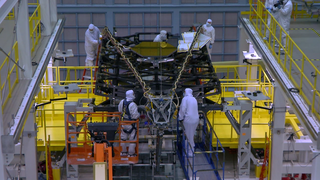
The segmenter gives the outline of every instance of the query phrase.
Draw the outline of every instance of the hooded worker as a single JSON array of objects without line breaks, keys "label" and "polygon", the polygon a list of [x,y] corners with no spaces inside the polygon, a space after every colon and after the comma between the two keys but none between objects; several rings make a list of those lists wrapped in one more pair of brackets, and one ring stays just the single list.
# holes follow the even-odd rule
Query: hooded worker
[{"label": "hooded worker", "polygon": [[[276,11],[273,10],[274,5],[278,3],[278,0],[266,0],[265,3],[265,8],[270,12],[271,16],[269,15],[268,13],[267,25],[270,29],[271,19],[271,17],[272,15],[274,17],[276,21],[279,21],[279,13],[276,9]],[[270,31],[267,28],[266,31],[266,35],[263,39],[265,40],[269,40]],[[278,35],[279,28],[277,28],[276,32]]]},{"label": "hooded worker", "polygon": [[[140,116],[139,111],[138,113],[138,108],[135,102],[133,102],[135,98],[134,92],[133,90],[129,90],[127,91],[126,92],[126,98],[120,101],[119,105],[118,106],[118,111],[122,113],[122,117],[124,121],[133,121],[137,120]],[[129,137],[129,141],[135,141],[136,139],[136,124],[133,124],[129,125],[122,125],[121,132],[121,141],[126,141]],[[121,155],[122,156],[127,156],[131,157],[136,156],[135,151],[136,143],[130,143],[129,145],[129,149],[127,152],[127,143],[121,143],[122,148]]]},{"label": "hooded worker", "polygon": [[208,53],[208,54],[211,60],[211,54],[212,46],[215,40],[215,30],[212,26],[211,23],[212,25],[212,21],[211,19],[207,19],[206,24],[205,23],[202,27],[202,33],[207,36],[211,38],[211,39],[206,45]]},{"label": "hooded worker", "polygon": [[[290,23],[292,10],[293,6],[291,0],[283,0],[283,4],[282,6],[280,5],[276,7],[273,7],[273,10],[277,11],[278,9],[279,13],[279,22],[280,24],[287,34],[289,34]],[[286,44],[286,34],[284,33],[282,33],[282,42],[281,42],[284,47]]]},{"label": "hooded worker", "polygon": [[[191,157],[193,156],[194,148],[195,145],[194,140],[194,135],[196,131],[196,129],[199,123],[198,104],[196,99],[194,98],[192,93],[192,89],[186,87],[185,91],[184,96],[181,103],[179,111],[179,121],[183,120],[183,123],[185,131],[188,141],[191,146],[191,147],[186,143],[187,147],[188,146],[188,156]],[[187,148],[186,147],[186,149],[187,152]]]},{"label": "hooded worker", "polygon": [[153,42],[162,42],[166,40],[167,38],[167,31],[163,30],[162,31],[161,29],[160,34],[158,34],[155,38]]},{"label": "hooded worker", "polygon": [[92,24],[90,24],[86,32],[85,33],[85,42],[86,60],[86,66],[94,66],[93,62],[95,58],[95,54],[96,55],[99,42],[99,39],[100,31],[97,27]]}]

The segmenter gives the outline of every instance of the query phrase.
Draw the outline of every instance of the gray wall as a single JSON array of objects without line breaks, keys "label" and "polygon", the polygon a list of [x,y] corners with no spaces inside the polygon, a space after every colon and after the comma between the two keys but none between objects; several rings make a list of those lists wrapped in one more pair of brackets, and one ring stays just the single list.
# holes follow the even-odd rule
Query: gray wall
[{"label": "gray wall", "polygon": [[[212,24],[216,31],[216,40],[213,46],[212,57],[212,61],[229,61],[238,60],[239,38],[238,19],[241,11],[248,10],[247,0],[57,0],[58,8],[58,14],[66,16],[66,21],[63,34],[59,40],[59,50],[73,49],[75,57],[68,59],[67,65],[75,66],[80,65],[84,65],[85,58],[84,43],[84,33],[91,22],[101,29],[107,25],[111,31],[115,26],[118,31],[118,35],[121,36],[132,34],[136,32],[158,32],[163,29],[174,34],[179,34],[186,31],[195,23],[205,23],[208,18],[214,20]],[[33,2],[37,0],[29,0],[29,2]]]}]

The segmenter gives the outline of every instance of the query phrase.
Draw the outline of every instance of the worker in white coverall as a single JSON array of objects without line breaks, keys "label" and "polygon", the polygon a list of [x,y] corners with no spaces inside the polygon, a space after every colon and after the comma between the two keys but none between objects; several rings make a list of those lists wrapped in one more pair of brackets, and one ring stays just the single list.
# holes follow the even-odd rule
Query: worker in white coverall
[{"label": "worker in white coverall", "polygon": [[161,30],[159,35],[157,35],[153,41],[154,42],[162,42],[166,40],[167,38],[167,32],[165,30]]},{"label": "worker in white coverall", "polygon": [[[188,157],[192,157],[193,155],[195,143],[194,142],[194,135],[196,131],[196,129],[199,123],[198,105],[197,101],[193,96],[192,92],[193,92],[191,88],[186,88],[184,94],[184,96],[181,103],[179,111],[179,117],[178,119],[183,122],[184,127],[186,136],[188,140],[185,147],[187,152]],[[190,143],[191,147],[189,145]]]},{"label": "worker in white coverall", "polygon": [[[278,3],[278,0],[266,0],[265,3],[265,7],[271,14],[275,19],[275,20],[279,22],[279,13],[276,9],[276,11],[273,10],[274,5]],[[272,16],[268,15],[267,24],[267,25],[270,29],[271,21],[271,17]],[[265,40],[269,40],[269,37],[270,33],[268,29],[266,31],[266,35],[263,39]],[[279,28],[276,28],[276,32],[278,35]]]},{"label": "worker in white coverall", "polygon": [[[140,116],[139,111],[138,113],[138,108],[135,102],[133,102],[135,98],[134,92],[133,90],[129,90],[127,91],[126,92],[126,98],[122,100],[121,101],[118,106],[118,111],[122,113],[122,117],[124,121],[133,121],[137,120]],[[134,124],[128,125],[123,125],[121,131],[121,141],[126,141],[129,137],[129,141],[134,141],[137,139],[136,136],[137,131],[135,122]],[[129,143],[129,150],[127,152],[127,145],[128,143],[121,143],[122,150],[121,152],[121,156],[127,156],[131,157],[136,156],[135,151],[136,143]]]},{"label": "worker in white coverall", "polygon": [[215,30],[212,26],[211,23],[212,25],[212,20],[210,19],[208,19],[206,23],[202,27],[202,31],[201,29],[202,34],[203,34],[211,38],[211,39],[206,45],[208,53],[208,54],[211,60],[211,54],[212,46],[215,40]]},{"label": "worker in white coverall", "polygon": [[97,51],[97,50],[99,43],[100,30],[95,26],[92,24],[90,24],[86,32],[85,33],[85,43],[86,59],[85,64],[86,62],[86,66],[94,66],[93,62],[95,58]]},{"label": "worker in white coverall", "polygon": [[[288,35],[289,33],[290,23],[291,19],[291,15],[293,6],[291,0],[283,0],[283,4],[282,6],[274,7],[273,8],[274,11],[279,11],[279,23]],[[286,34],[283,32],[281,36],[282,37],[282,41],[281,42],[284,47],[286,44]]]}]

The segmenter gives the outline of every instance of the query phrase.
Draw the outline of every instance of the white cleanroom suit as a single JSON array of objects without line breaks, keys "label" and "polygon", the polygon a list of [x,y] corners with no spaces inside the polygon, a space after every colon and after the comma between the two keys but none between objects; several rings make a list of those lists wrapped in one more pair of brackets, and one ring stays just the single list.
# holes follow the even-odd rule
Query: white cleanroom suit
[{"label": "white cleanroom suit", "polygon": [[153,41],[154,42],[162,42],[166,40],[167,38],[167,32],[165,30],[161,30],[159,35],[157,35]]},{"label": "white cleanroom suit", "polygon": [[[196,131],[196,129],[199,123],[198,104],[196,99],[193,97],[192,93],[192,89],[186,87],[185,91],[185,95],[183,99],[182,100],[179,111],[179,120],[183,120],[183,124],[185,129],[185,133],[189,143],[186,143],[186,152],[188,147],[188,152],[187,152],[189,157],[193,155],[195,143],[194,142],[194,135]],[[191,147],[189,145],[190,143]]]},{"label": "white cleanroom suit", "polygon": [[[132,101],[135,99],[134,91],[133,90],[129,90],[127,91],[126,92],[126,98],[120,101],[119,105],[118,106],[118,112],[122,112],[122,116],[124,121],[133,121],[137,120],[140,116],[136,103]],[[123,125],[121,131],[121,141],[126,141],[129,137],[129,141],[134,141],[137,139],[136,136],[136,124],[131,124],[133,125]],[[133,156],[135,155],[135,151],[136,143],[130,143],[129,146],[129,151],[127,151],[127,143],[121,143],[122,149],[121,155],[126,155]]]},{"label": "white cleanroom suit", "polygon": [[[278,3],[278,0],[266,0],[265,3],[265,7],[271,14],[275,19],[275,20],[279,22],[279,13],[276,9],[276,11],[273,10],[274,4]],[[267,24],[267,25],[270,29],[271,21],[271,17],[272,16],[268,15]],[[269,39],[269,35],[270,33],[268,29],[266,31],[266,37],[265,35],[264,39],[267,40]],[[279,28],[276,29],[276,34],[278,34]]]},{"label": "white cleanroom suit", "polygon": [[[279,10],[279,22],[280,24],[287,34],[289,34],[290,23],[292,10],[293,6],[291,0],[283,0],[284,4]],[[284,47],[286,44],[286,34],[284,33],[282,33],[282,42],[281,42]]]},{"label": "white cleanroom suit", "polygon": [[208,19],[206,23],[206,24],[203,25],[202,28],[201,32],[205,35],[211,38],[211,39],[206,45],[208,53],[208,54],[211,60],[211,54],[212,46],[215,40],[215,29],[211,26],[212,20],[210,19]]},{"label": "white cleanroom suit", "polygon": [[96,55],[99,42],[99,39],[100,31],[97,27],[92,24],[90,24],[86,32],[85,33],[85,42],[86,60],[86,66],[94,66],[93,64],[94,58],[95,60],[95,55]]}]

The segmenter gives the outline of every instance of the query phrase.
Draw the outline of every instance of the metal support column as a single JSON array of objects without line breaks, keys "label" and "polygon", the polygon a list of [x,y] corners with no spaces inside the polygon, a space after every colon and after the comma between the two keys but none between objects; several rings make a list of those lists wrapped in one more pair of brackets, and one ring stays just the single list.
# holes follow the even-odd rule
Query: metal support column
[{"label": "metal support column", "polygon": [[[0,151],[0,179],[7,179],[7,174],[5,169],[5,165],[4,163],[5,161],[3,151],[3,144],[4,142],[2,141],[2,137],[4,134],[4,128],[2,112],[0,114],[0,146],[1,144]],[[2,102],[0,98],[0,109],[2,109]]]},{"label": "metal support column", "polygon": [[28,1],[20,1],[20,3],[18,3],[18,7],[16,8],[17,14],[16,12],[17,17],[17,21],[16,32],[18,44],[19,54],[19,66],[23,68],[25,71],[20,70],[19,68],[19,73],[20,79],[26,78],[27,79],[31,79],[32,77],[32,66],[31,53],[31,49],[30,45],[31,45],[30,39],[29,22],[29,18],[28,20],[29,15],[28,6]]},{"label": "metal support column", "polygon": [[239,101],[241,106],[240,117],[240,123],[239,121],[240,127],[239,141],[238,148],[238,169],[239,179],[245,179],[249,178],[250,174],[250,163],[251,157],[250,159],[251,153],[251,139],[252,119],[252,102],[249,100],[241,100],[243,101]]},{"label": "metal support column", "polygon": [[[76,109],[78,105],[77,102],[65,102],[64,108],[65,124],[65,132],[66,146],[68,146],[67,141],[67,139],[72,138],[67,136],[67,131],[66,127],[70,125],[68,123],[67,125],[67,120],[68,116],[69,116],[70,120],[72,119],[75,120],[76,118],[76,113],[73,117],[71,114],[68,115],[68,113],[73,112],[75,113],[77,110]],[[79,176],[78,167],[78,165],[69,165],[67,161],[66,162],[66,170],[67,180],[78,180]],[[75,132],[76,131],[76,127],[71,126],[68,128],[73,128]],[[71,140],[76,141],[76,137],[75,137]],[[77,144],[73,144],[73,146],[77,146]],[[66,153],[68,153],[67,151]]]},{"label": "metal support column", "polygon": [[313,158],[311,159],[312,163],[312,169],[311,180],[318,180],[320,176],[320,170],[319,172],[320,164],[320,150],[315,147],[316,146],[311,146],[311,150],[313,153]]},{"label": "metal support column", "polygon": [[23,147],[25,160],[26,174],[26,179],[29,180],[34,180],[38,178],[37,174],[38,174],[37,160],[36,151],[37,153],[36,146],[36,137],[37,133],[35,127],[35,120],[34,113],[29,113],[28,117],[27,118],[23,133]]},{"label": "metal support column", "polygon": [[[175,34],[179,34],[180,30],[180,28],[179,30],[181,24],[180,21],[181,21],[180,18],[180,12],[178,8],[174,8],[173,12],[172,13],[172,23],[174,26],[172,28],[172,32],[170,33]],[[178,1],[173,1],[173,3],[172,1],[173,5],[177,5],[177,6],[181,3]]]},{"label": "metal support column", "polygon": [[51,23],[56,23],[57,21],[57,5],[56,0],[50,0],[50,15]]},{"label": "metal support column", "polygon": [[42,32],[42,35],[46,36],[51,35],[52,29],[53,29],[52,26],[53,24],[51,22],[50,5],[50,0],[40,0],[39,3],[40,1],[41,17],[41,21],[43,24],[45,28],[44,29]]},{"label": "metal support column", "polygon": [[281,179],[282,175],[283,153],[284,134],[285,130],[285,119],[286,105],[286,101],[279,85],[276,84],[274,87],[274,100],[273,117],[272,136],[271,163],[271,179]]}]

